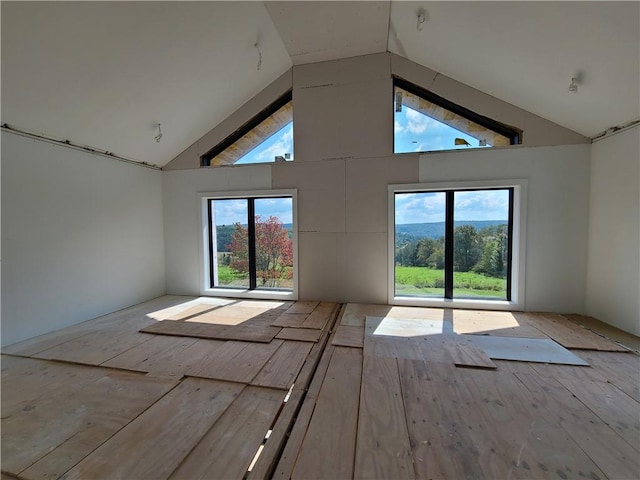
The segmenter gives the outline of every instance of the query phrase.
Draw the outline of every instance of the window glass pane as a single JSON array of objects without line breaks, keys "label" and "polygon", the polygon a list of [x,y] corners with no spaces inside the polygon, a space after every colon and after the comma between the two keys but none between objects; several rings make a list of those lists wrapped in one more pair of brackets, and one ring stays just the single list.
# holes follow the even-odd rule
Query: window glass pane
[{"label": "window glass pane", "polygon": [[247,225],[248,213],[248,199],[230,199],[228,200],[211,200],[212,220],[212,237],[213,285],[219,287],[236,287],[249,288],[248,238],[248,229]]},{"label": "window glass pane", "polygon": [[460,298],[478,297],[506,299],[507,295],[508,246],[509,189],[492,190],[460,191],[454,192],[454,246],[453,250],[454,272],[454,283],[453,296]]},{"label": "window glass pane", "polygon": [[236,161],[235,164],[240,164],[263,163],[274,162],[277,157],[279,161],[293,161],[293,122],[291,121],[271,136]]},{"label": "window glass pane", "polygon": [[403,153],[473,148],[481,148],[495,146],[507,146],[511,144],[510,139],[414,94],[396,86],[394,100],[394,153]]},{"label": "window glass pane", "polygon": [[293,289],[293,266],[292,197],[284,198],[263,198],[255,200],[256,257],[256,288],[261,289]]},{"label": "window glass pane", "polygon": [[[224,165],[262,163],[293,160],[293,102],[289,101],[248,130],[243,135],[230,145],[212,156],[205,154],[206,165],[217,166]],[[222,147],[216,146],[214,150]]]},{"label": "window glass pane", "polygon": [[395,198],[395,295],[402,296],[444,296],[444,246],[446,201],[444,192],[426,192],[424,193],[396,193]]}]

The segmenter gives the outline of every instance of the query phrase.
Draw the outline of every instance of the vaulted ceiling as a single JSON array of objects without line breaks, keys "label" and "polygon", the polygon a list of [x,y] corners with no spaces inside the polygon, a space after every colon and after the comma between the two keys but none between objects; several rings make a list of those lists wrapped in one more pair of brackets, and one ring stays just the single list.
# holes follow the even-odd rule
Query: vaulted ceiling
[{"label": "vaulted ceiling", "polygon": [[[339,2],[1,2],[2,122],[19,128],[102,149],[139,161],[162,166],[294,65],[380,52],[390,51],[587,136],[640,117],[640,2],[403,2],[399,1]],[[573,76],[580,82],[577,95],[566,92]],[[159,122],[164,135],[160,143],[155,142]],[[418,12],[424,12],[424,22],[418,26]]]}]

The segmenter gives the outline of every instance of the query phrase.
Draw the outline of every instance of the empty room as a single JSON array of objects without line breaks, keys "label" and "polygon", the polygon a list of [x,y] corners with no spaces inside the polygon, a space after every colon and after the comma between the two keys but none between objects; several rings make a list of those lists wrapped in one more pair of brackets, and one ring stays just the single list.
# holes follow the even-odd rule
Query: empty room
[{"label": "empty room", "polygon": [[640,2],[202,1],[33,2],[1,1],[1,480],[160,479],[636,479],[640,477]]}]

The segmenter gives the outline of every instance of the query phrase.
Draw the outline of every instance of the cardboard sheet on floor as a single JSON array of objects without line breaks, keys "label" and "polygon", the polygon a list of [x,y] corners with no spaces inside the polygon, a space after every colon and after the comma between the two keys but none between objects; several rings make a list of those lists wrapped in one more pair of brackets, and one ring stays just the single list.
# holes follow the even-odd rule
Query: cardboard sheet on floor
[{"label": "cardboard sheet on floor", "polygon": [[462,342],[468,342],[484,351],[490,358],[494,359],[559,364],[589,366],[588,363],[559,344],[549,339],[487,336],[469,335],[461,335],[457,338]]}]

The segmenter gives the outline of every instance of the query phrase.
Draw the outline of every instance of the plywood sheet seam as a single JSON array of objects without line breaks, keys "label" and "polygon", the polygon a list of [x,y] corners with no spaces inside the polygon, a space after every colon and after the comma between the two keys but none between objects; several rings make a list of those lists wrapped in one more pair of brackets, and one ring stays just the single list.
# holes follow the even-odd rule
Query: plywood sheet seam
[{"label": "plywood sheet seam", "polygon": [[[317,374],[326,354],[326,348],[330,343],[330,333],[333,329],[345,306],[338,303],[334,307],[329,320],[325,325],[322,336],[313,347],[296,379],[288,401],[278,413],[273,425],[271,435],[265,443],[261,456],[257,460],[252,471],[248,473],[247,480],[272,478],[281,461],[283,453],[287,447],[291,438],[292,429],[297,425],[299,416],[307,398],[307,394],[313,382],[317,381]],[[302,385],[298,384],[301,379]]]}]

